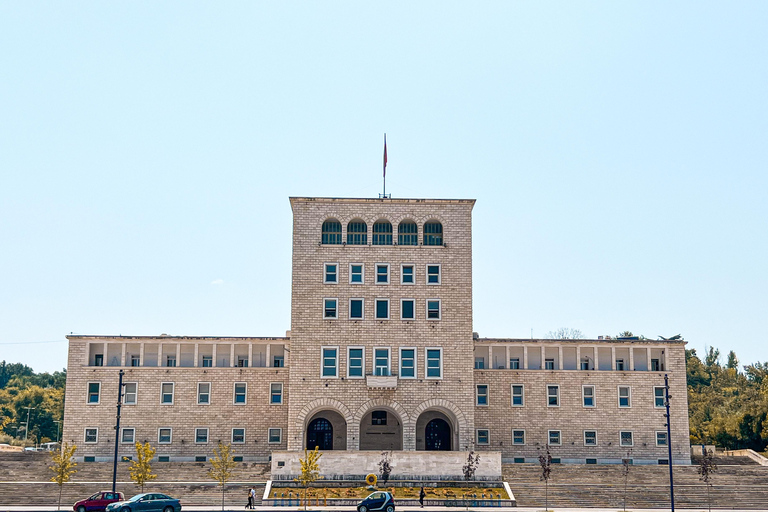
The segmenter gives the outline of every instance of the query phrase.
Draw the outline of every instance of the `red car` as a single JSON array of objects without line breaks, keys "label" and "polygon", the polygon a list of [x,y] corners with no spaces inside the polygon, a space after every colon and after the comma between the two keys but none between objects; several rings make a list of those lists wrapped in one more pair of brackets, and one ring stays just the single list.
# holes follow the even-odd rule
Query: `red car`
[{"label": "red car", "polygon": [[86,499],[76,502],[73,506],[73,512],[104,512],[108,504],[124,500],[124,495],[120,492],[102,491],[93,495]]}]

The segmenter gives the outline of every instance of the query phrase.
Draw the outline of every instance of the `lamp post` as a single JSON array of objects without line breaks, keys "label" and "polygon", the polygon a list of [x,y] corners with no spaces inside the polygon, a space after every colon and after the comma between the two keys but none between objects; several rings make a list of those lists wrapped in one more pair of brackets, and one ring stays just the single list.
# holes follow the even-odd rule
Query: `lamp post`
[{"label": "lamp post", "polygon": [[112,488],[112,493],[116,492],[116,477],[117,469],[118,453],[120,430],[119,432],[123,389],[123,378],[124,372],[121,368],[119,372],[117,408],[115,431],[115,441],[113,465]]},{"label": "lamp post", "polygon": [[675,512],[674,497],[673,470],[672,459],[671,434],[670,400],[668,375],[664,374],[665,384],[665,402],[666,412],[665,416],[666,420],[668,453],[669,477],[670,489],[670,496],[671,512]]},{"label": "lamp post", "polygon": [[23,407],[28,410],[27,411],[27,420],[25,426],[25,439],[24,437],[25,443],[28,439],[29,424],[30,418],[30,411],[36,409],[36,407],[28,406],[27,407]]},{"label": "lamp post", "polygon": [[60,434],[60,428],[62,421],[63,420],[54,420],[54,421],[57,425],[57,433],[56,440],[57,444],[59,442]]}]

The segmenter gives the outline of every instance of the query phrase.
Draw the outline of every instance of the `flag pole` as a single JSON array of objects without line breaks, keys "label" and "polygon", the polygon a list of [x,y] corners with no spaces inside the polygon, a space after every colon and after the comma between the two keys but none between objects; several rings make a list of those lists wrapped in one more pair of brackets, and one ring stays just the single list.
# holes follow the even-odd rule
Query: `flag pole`
[{"label": "flag pole", "polygon": [[386,173],[387,157],[386,134],[385,132],[384,137],[384,143],[383,166],[383,192],[382,196],[386,199]]}]

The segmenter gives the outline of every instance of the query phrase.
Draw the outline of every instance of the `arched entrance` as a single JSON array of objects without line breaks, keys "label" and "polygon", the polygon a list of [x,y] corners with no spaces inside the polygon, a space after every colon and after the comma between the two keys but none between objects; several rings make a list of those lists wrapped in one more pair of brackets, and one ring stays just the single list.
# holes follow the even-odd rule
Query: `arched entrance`
[{"label": "arched entrance", "polygon": [[448,423],[443,418],[435,418],[428,422],[425,428],[425,450],[430,451],[451,451],[451,429]]},{"label": "arched entrance", "polygon": [[310,417],[306,425],[305,432],[305,447],[311,451],[317,446],[321,451],[336,450],[346,450],[347,425],[344,419],[338,412],[331,410],[324,410],[316,413]]},{"label": "arched entrance", "polygon": [[360,435],[359,450],[394,450],[398,451],[403,449],[403,430],[401,418],[392,410],[385,408],[369,410],[362,418],[360,425]]}]

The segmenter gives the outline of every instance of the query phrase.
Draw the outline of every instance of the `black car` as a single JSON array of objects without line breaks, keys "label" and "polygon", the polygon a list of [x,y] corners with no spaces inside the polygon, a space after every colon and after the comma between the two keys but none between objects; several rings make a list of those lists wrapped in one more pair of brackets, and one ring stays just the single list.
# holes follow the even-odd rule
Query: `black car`
[{"label": "black car", "polygon": [[372,512],[374,511],[395,512],[395,503],[394,498],[391,493],[384,491],[378,491],[372,493],[357,504],[357,508],[358,512]]}]

